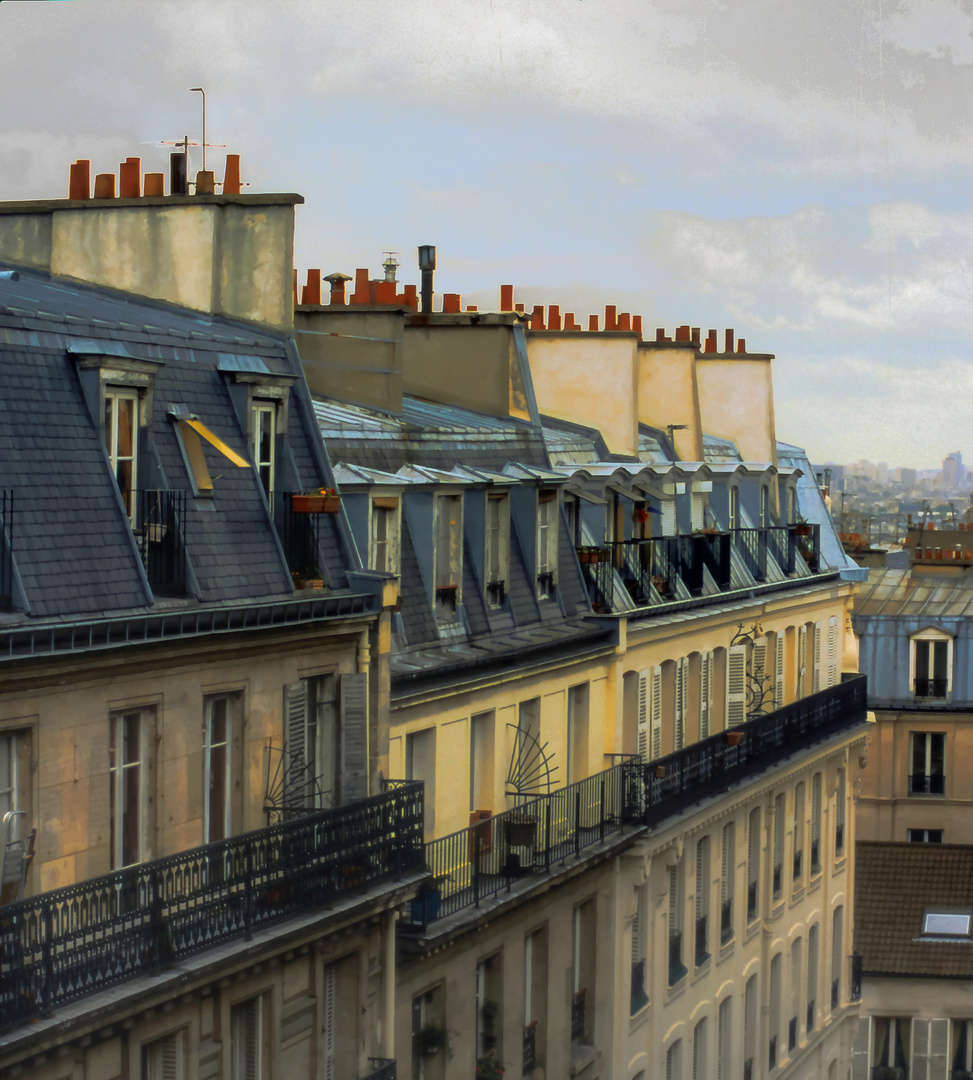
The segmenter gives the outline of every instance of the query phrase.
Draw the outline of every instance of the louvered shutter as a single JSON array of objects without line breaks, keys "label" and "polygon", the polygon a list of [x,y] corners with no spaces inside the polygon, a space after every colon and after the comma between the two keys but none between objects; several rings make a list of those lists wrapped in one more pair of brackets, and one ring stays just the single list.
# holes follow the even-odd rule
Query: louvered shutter
[{"label": "louvered shutter", "polygon": [[691,494],[691,523],[693,532],[701,530],[704,526],[704,498],[702,492],[693,491]]},{"label": "louvered shutter", "polygon": [[797,665],[797,698],[800,699],[806,696],[806,672],[807,650],[807,625],[802,625],[799,629],[799,633]]},{"label": "louvered shutter", "polygon": [[647,669],[639,672],[638,679],[637,750],[640,758],[644,761],[648,760],[649,744],[649,687],[650,673]]},{"label": "louvered shutter", "polygon": [[679,931],[679,909],[680,899],[678,895],[678,867],[669,867],[669,916],[668,927],[670,940],[674,939]]},{"label": "louvered shutter", "polygon": [[706,893],[708,870],[708,838],[703,838],[697,844],[695,905],[696,919],[700,919],[707,914]]},{"label": "louvered shutter", "polygon": [[340,676],[341,793],[343,803],[368,797],[368,721],[367,678],[366,674],[348,674]]},{"label": "louvered shutter", "polygon": [[785,636],[779,632],[776,636],[774,652],[775,660],[775,689],[774,700],[776,709],[784,706],[785,686],[785,669],[784,665],[785,653]]},{"label": "louvered shutter", "polygon": [[[911,1075],[914,1080],[930,1080],[930,1020],[915,1018],[912,1022],[912,1068]],[[890,1032],[889,1040],[890,1044],[889,1061],[893,1059],[892,1047],[894,1043]]]},{"label": "louvered shutter", "polygon": [[306,781],[304,772],[308,759],[307,737],[308,733],[308,689],[306,679],[285,686],[285,773],[284,777],[285,787],[295,791],[303,791]]},{"label": "louvered shutter", "polygon": [[725,903],[730,897],[730,887],[729,872],[733,856],[730,849],[731,845],[731,838],[732,823],[724,825],[722,836],[721,871],[721,903]]},{"label": "louvered shutter", "polygon": [[262,999],[258,997],[249,1000],[241,1006],[242,1016],[243,1064],[243,1080],[262,1080],[260,1067],[261,1059],[260,1047]]},{"label": "louvered shutter", "polygon": [[682,658],[677,662],[676,675],[675,700],[675,724],[674,741],[676,750],[681,750],[685,744],[685,737],[688,691],[689,667],[688,658]]},{"label": "louvered shutter", "polygon": [[651,751],[653,759],[661,757],[662,745],[662,678],[661,667],[655,667],[652,671],[652,684],[650,706]]},{"label": "louvered shutter", "polygon": [[727,668],[726,689],[727,693],[726,716],[726,727],[731,728],[746,722],[746,669],[747,653],[745,645],[731,646],[727,656]]},{"label": "louvered shutter", "polygon": [[911,1077],[915,1080],[948,1080],[948,1045],[949,1021],[945,1019],[924,1020],[916,1018],[913,1022],[913,1053]]},{"label": "louvered shutter", "polygon": [[710,736],[711,715],[712,711],[713,652],[707,652],[702,655],[701,664],[700,691],[700,723],[699,738],[704,739]]},{"label": "louvered shutter", "polygon": [[144,1052],[145,1080],[183,1080],[183,1031],[178,1031],[167,1035],[147,1045]]},{"label": "louvered shutter", "polygon": [[763,713],[766,702],[765,696],[767,680],[767,642],[765,638],[754,642],[752,657],[752,675],[754,691],[754,699],[752,703],[752,710]]},{"label": "louvered shutter", "polygon": [[858,1028],[852,1049],[852,1061],[851,1080],[869,1080],[870,1017],[860,1018]]},{"label": "louvered shutter", "polygon": [[324,1070],[322,1080],[335,1080],[335,996],[336,972],[334,964],[327,964],[323,970],[323,1018],[324,1022],[323,1043]]},{"label": "louvered shutter", "polygon": [[662,513],[661,520],[662,535],[667,536],[671,536],[676,535],[676,505],[674,499],[664,499],[661,504]]},{"label": "louvered shutter", "polygon": [[641,944],[640,911],[638,905],[632,927],[632,949],[631,958],[633,966],[638,964],[641,960],[642,954]]},{"label": "louvered shutter", "polygon": [[835,686],[839,680],[838,617],[832,615],[829,620],[828,639],[828,686]]},{"label": "louvered shutter", "polygon": [[813,646],[812,669],[812,693],[817,693],[821,688],[821,674],[820,670],[822,630],[821,621],[813,623]]}]

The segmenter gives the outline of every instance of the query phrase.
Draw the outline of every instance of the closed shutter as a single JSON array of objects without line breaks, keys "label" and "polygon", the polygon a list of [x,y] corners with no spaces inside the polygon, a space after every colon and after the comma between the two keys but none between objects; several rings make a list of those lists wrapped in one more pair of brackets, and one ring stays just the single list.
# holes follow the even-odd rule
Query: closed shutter
[{"label": "closed shutter", "polygon": [[723,827],[722,840],[721,871],[721,903],[725,904],[731,895],[729,875],[732,858],[731,846],[733,825],[730,823]]},{"label": "closed shutter", "polygon": [[667,536],[671,536],[676,535],[676,507],[674,499],[667,499],[661,502],[662,515],[661,520],[662,535]]},{"label": "closed shutter", "polygon": [[913,1052],[911,1076],[913,1080],[948,1080],[948,1043],[949,1021],[945,1019],[922,1020],[917,1018],[913,1020],[912,1043]]},{"label": "closed shutter", "polygon": [[726,685],[727,693],[726,716],[726,727],[731,728],[746,722],[746,681],[747,651],[745,645],[732,646],[728,652]]},{"label": "closed shutter", "polygon": [[817,693],[821,688],[821,652],[822,626],[820,621],[813,623],[813,648],[812,671],[812,693]]},{"label": "closed shutter", "polygon": [[776,636],[774,653],[775,665],[775,688],[774,701],[776,709],[783,707],[785,694],[785,669],[784,665],[785,655],[785,635],[779,632]]},{"label": "closed shutter", "polygon": [[689,662],[687,658],[682,658],[677,662],[676,675],[675,700],[675,729],[674,738],[676,750],[681,750],[685,744],[685,737],[688,691],[689,687]]},{"label": "closed shutter", "polygon": [[668,927],[670,940],[674,939],[679,931],[679,906],[681,901],[678,892],[678,867],[669,867],[669,914]]},{"label": "closed shutter", "polygon": [[148,1044],[143,1051],[145,1080],[183,1080],[183,1030],[169,1034]]},{"label": "closed shutter", "polygon": [[765,705],[769,705],[769,695],[767,691],[769,679],[767,672],[767,639],[765,638],[754,642],[752,657],[752,683],[754,690],[753,699],[750,710],[761,713],[765,711]]},{"label": "closed shutter", "polygon": [[797,698],[800,699],[806,696],[807,627],[805,624],[799,628],[798,643],[797,666]]},{"label": "closed shutter", "polygon": [[335,995],[336,973],[335,964],[327,964],[323,970],[323,1020],[324,1024],[323,1039],[323,1046],[324,1068],[322,1080],[335,1080]]},{"label": "closed shutter", "polygon": [[851,1080],[869,1080],[870,1017],[860,1018],[858,1028],[852,1049],[852,1059]]},{"label": "closed shutter", "polygon": [[368,797],[368,721],[367,678],[366,674],[348,674],[340,676],[340,727],[341,749],[341,794],[343,803]]},{"label": "closed shutter", "polygon": [[300,680],[294,683],[286,685],[284,689],[285,695],[285,767],[284,778],[285,788],[296,792],[303,791],[306,783],[305,768],[308,762],[308,689],[306,680]]},{"label": "closed shutter", "polygon": [[649,744],[649,682],[651,674],[647,669],[639,672],[638,679],[638,705],[637,728],[637,753],[643,761],[648,760]]},{"label": "closed shutter", "polygon": [[632,925],[632,949],[631,958],[633,966],[638,964],[642,958],[640,915],[639,904],[636,910],[635,918]]},{"label": "closed shutter", "polygon": [[712,707],[713,663],[713,652],[707,652],[702,655],[701,664],[700,693],[700,722],[699,739],[706,739],[710,734]]},{"label": "closed shutter", "polygon": [[652,671],[652,684],[650,706],[651,752],[653,759],[661,757],[662,745],[662,678],[661,667],[655,667]]},{"label": "closed shutter", "polygon": [[[929,1033],[930,1021],[916,1018],[912,1022],[912,1080],[930,1080]],[[889,1061],[893,1060],[893,1054],[892,1047],[894,1043],[890,1033],[889,1040],[890,1044]]]},{"label": "closed shutter", "polygon": [[704,498],[702,492],[693,491],[691,494],[691,525],[694,532],[702,530],[704,526]]},{"label": "closed shutter", "polygon": [[828,639],[828,687],[838,684],[839,679],[838,617],[832,615],[829,620]]}]

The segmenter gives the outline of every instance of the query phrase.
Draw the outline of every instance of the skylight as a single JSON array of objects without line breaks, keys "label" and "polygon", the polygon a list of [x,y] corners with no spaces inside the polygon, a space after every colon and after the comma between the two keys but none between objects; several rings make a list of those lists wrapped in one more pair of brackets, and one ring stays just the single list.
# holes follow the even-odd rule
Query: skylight
[{"label": "skylight", "polygon": [[971,931],[971,919],[973,919],[973,912],[968,911],[958,912],[951,912],[932,910],[927,910],[924,917],[923,928],[923,935],[948,936],[969,936]]}]

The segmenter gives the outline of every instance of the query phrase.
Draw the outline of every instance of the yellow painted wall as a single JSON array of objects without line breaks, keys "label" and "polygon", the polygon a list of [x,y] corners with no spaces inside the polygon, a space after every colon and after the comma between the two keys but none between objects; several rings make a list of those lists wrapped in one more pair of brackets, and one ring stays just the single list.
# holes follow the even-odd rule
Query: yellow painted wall
[{"label": "yellow painted wall", "polygon": [[777,463],[777,458],[771,359],[733,359],[721,358],[697,358],[696,372],[702,428],[706,433],[732,440],[737,446],[745,461]]},{"label": "yellow painted wall", "polygon": [[695,349],[691,347],[672,347],[640,346],[637,353],[638,373],[638,421],[664,431],[668,425],[686,425],[686,429],[673,433],[677,455],[684,461],[703,461],[702,431],[696,377]]},{"label": "yellow painted wall", "polygon": [[626,334],[567,334],[560,332],[530,331],[527,337],[528,354],[536,399],[541,414],[595,428],[601,432],[610,452],[635,456],[638,452],[638,432],[636,336]]}]

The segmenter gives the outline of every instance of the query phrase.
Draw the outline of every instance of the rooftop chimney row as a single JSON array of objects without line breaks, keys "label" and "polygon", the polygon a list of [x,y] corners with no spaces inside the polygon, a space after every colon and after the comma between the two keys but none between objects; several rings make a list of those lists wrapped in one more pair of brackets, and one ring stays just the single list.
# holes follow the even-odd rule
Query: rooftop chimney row
[{"label": "rooftop chimney row", "polygon": [[[141,158],[129,156],[119,167],[117,190],[119,198],[165,197],[165,173],[141,173]],[[95,175],[93,194],[91,186],[91,162],[87,159],[79,159],[70,165],[69,188],[69,199],[76,201],[95,199],[112,199],[116,197],[116,176],[112,172]],[[222,191],[224,195],[241,194],[240,155],[227,155]],[[170,183],[170,194],[185,194],[185,154],[173,154],[173,171]],[[196,195],[215,194],[215,174],[208,170],[198,172],[196,179]]]}]

